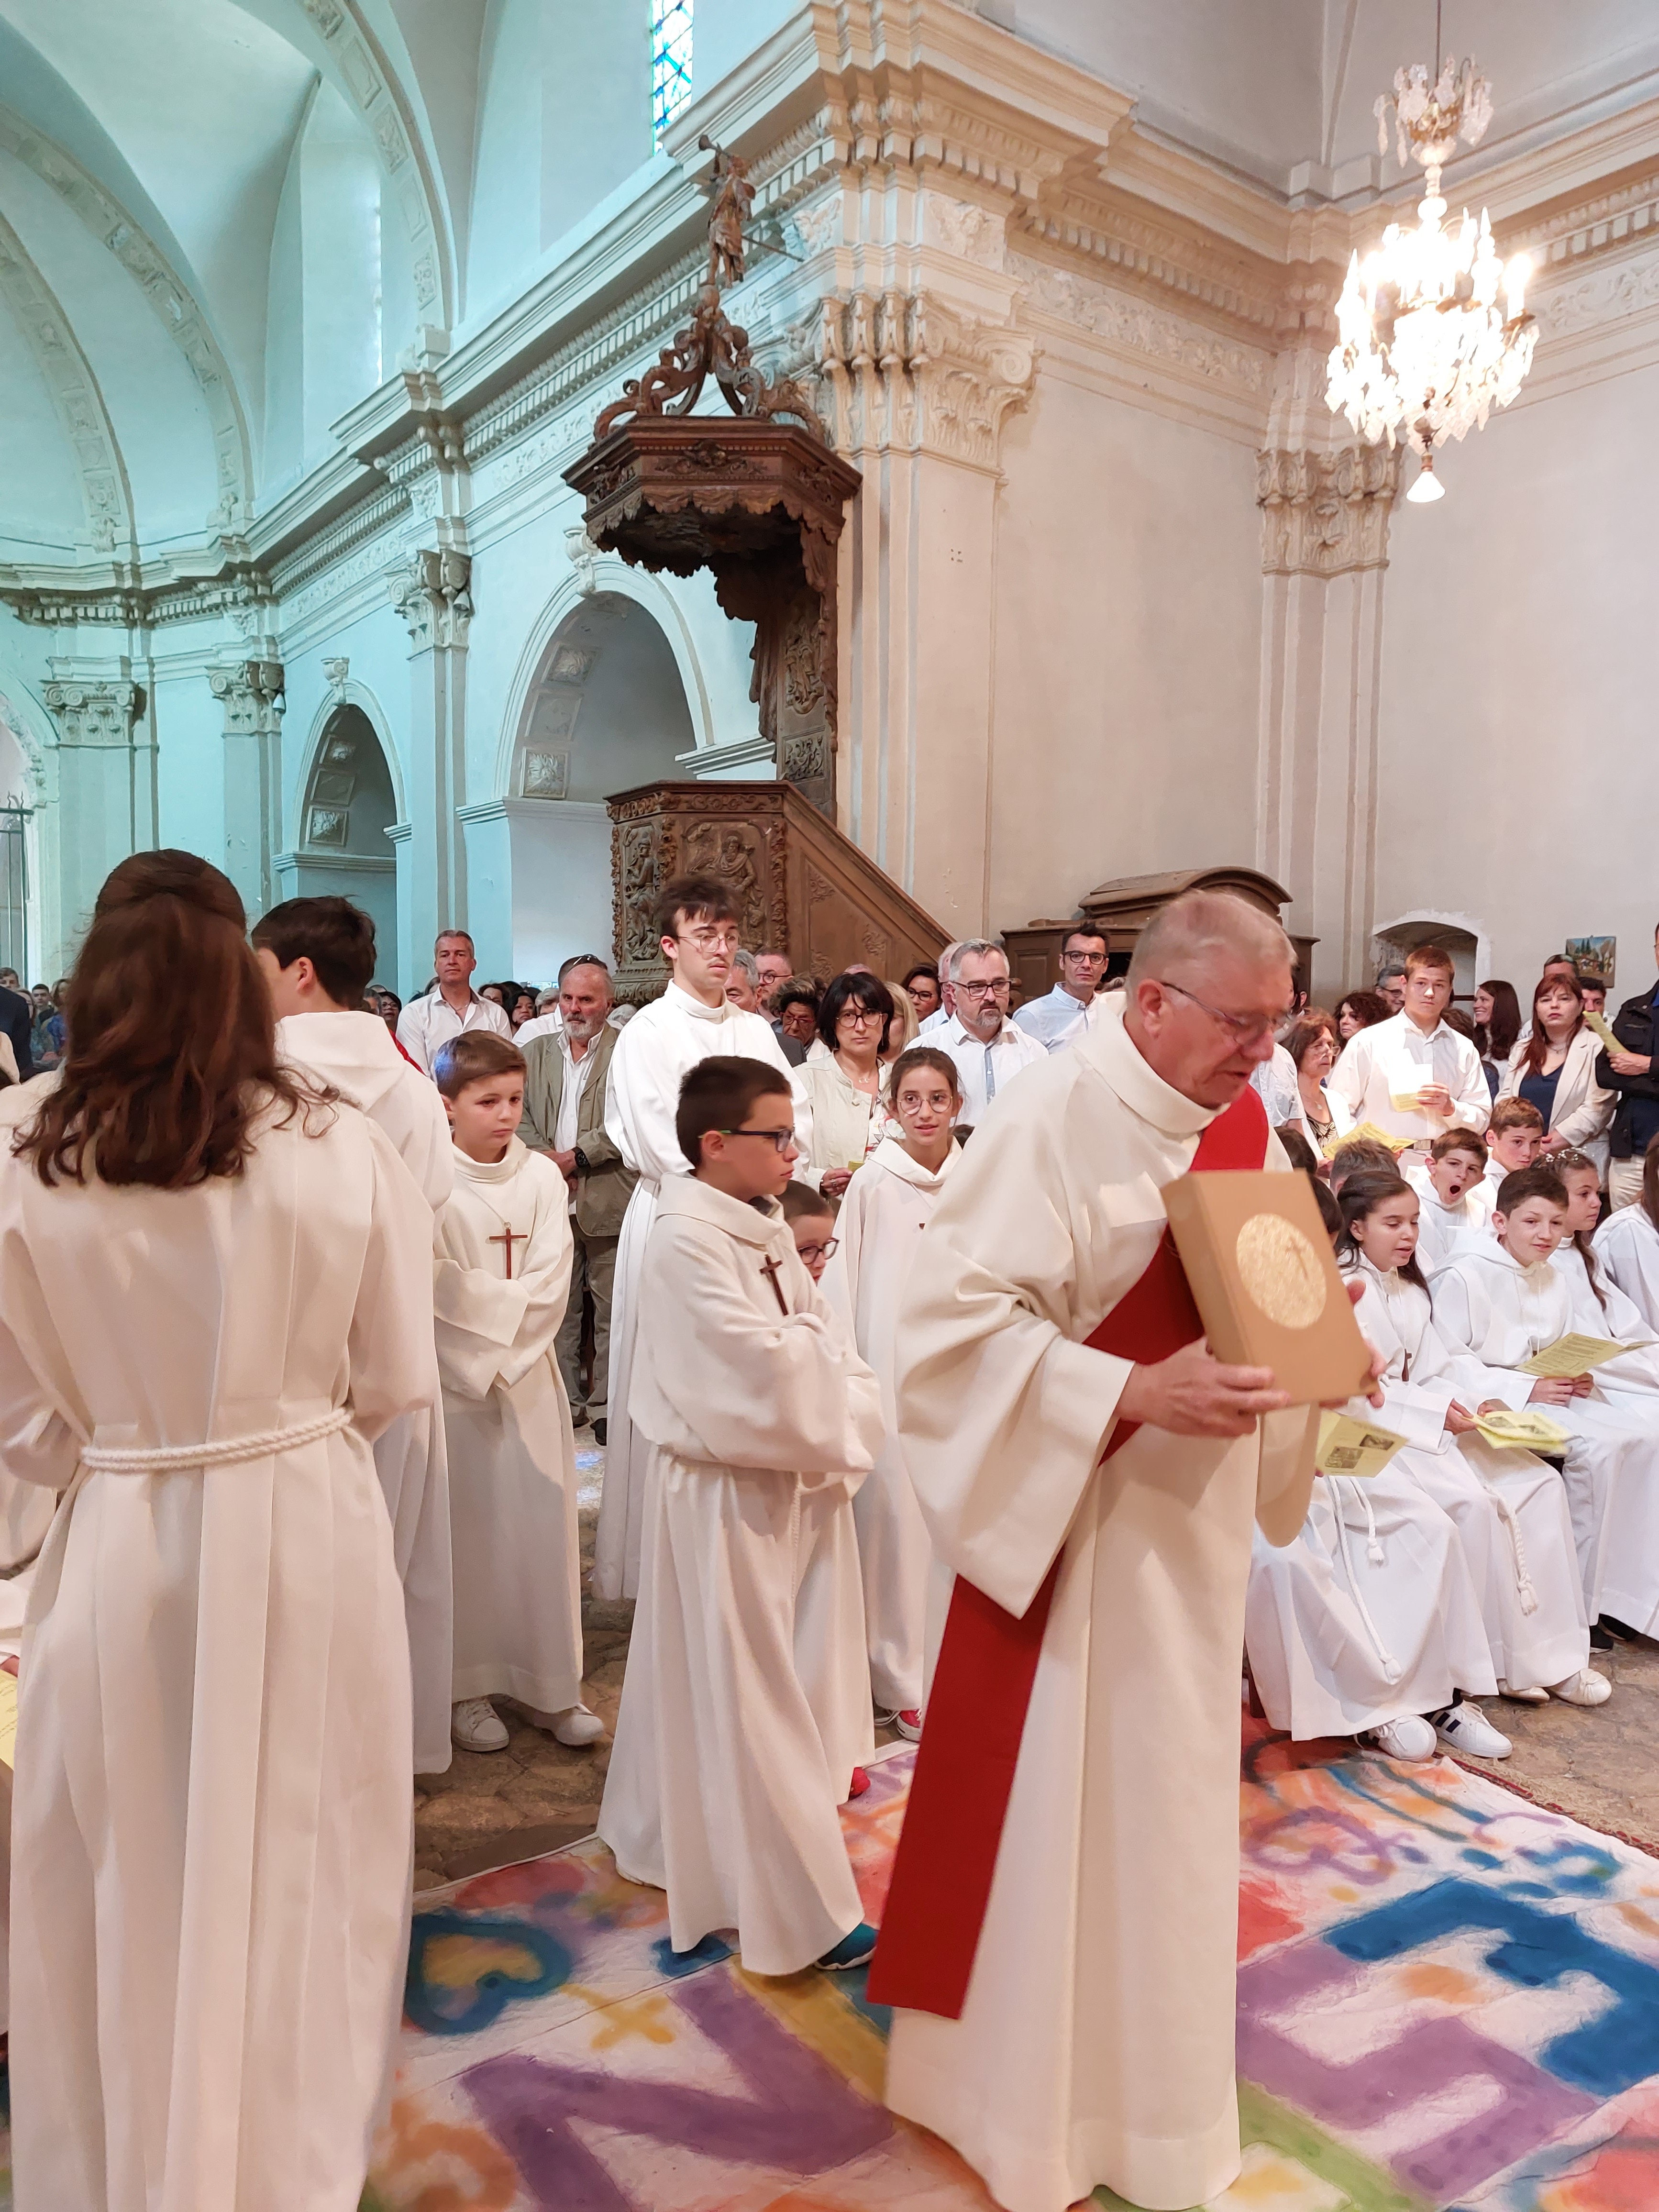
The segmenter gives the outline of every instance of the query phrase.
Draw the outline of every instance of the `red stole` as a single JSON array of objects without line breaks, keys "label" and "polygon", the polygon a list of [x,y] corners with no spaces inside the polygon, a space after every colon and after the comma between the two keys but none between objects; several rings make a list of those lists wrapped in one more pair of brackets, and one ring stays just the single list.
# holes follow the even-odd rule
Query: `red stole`
[{"label": "red stole", "polygon": [[[926,1723],[868,1990],[872,2002],[960,2018],[983,1922],[1033,1683],[1064,1547],[1023,1617],[1010,1615],[961,1575],[957,1576],[926,1712]],[[1202,1336],[1202,1326],[1168,1229],[1143,1274],[1086,1340],[1090,1346],[1139,1364],[1154,1364]],[[1249,1086],[1204,1131],[1191,1165],[1194,1170],[1259,1170],[1264,1164],[1268,1127],[1261,1097]],[[1101,1463],[1129,1440],[1139,1424],[1118,1423]]]}]

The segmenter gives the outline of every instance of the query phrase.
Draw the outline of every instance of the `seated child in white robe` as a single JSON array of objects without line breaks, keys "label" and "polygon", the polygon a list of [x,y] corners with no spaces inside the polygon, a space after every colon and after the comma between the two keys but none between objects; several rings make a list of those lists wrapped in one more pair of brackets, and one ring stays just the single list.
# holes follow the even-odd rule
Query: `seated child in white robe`
[{"label": "seated child in white robe", "polygon": [[[1567,1232],[1552,1256],[1552,1265],[1567,1283],[1571,1302],[1567,1325],[1571,1333],[1616,1341],[1632,1348],[1595,1370],[1595,1382],[1611,1406],[1640,1417],[1659,1435],[1659,1331],[1601,1264],[1592,1234],[1600,1216],[1600,1164],[1587,1153],[1571,1148],[1556,1154],[1551,1163],[1568,1193]],[[1614,1633],[1624,1625],[1650,1636],[1659,1626],[1651,1589],[1641,1564],[1659,1553],[1659,1480],[1621,1480],[1609,1504],[1602,1590],[1602,1624]],[[1621,1211],[1639,1214],[1639,1205]]]},{"label": "seated child in white robe", "polygon": [[1417,1262],[1425,1278],[1431,1277],[1461,1241],[1490,1233],[1491,1211],[1490,1193],[1485,1180],[1486,1146],[1480,1133],[1455,1127],[1434,1139],[1425,1162],[1407,1165],[1403,1174],[1420,1200]]},{"label": "seated child in white robe", "polygon": [[1450,1389],[1412,1380],[1407,1350],[1389,1323],[1389,1281],[1427,1303],[1415,1261],[1417,1197],[1393,1169],[1348,1175],[1340,1196],[1339,1255],[1363,1275],[1360,1328],[1389,1358],[1380,1416],[1358,1400],[1350,1410],[1431,1448],[1400,1453],[1372,1479],[1318,1475],[1301,1537],[1282,1551],[1255,1534],[1246,1611],[1246,1642],[1252,1676],[1270,1722],[1302,1741],[1322,1735],[1358,1735],[1401,1759],[1429,1759],[1441,1741],[1461,1753],[1502,1759],[1512,1747],[1463,1693],[1492,1694],[1497,1686],[1478,1593],[1454,1522],[1414,1477],[1412,1462],[1431,1453],[1450,1416]]},{"label": "seated child in white robe", "polygon": [[[1498,1189],[1492,1237],[1458,1249],[1430,1285],[1436,1327],[1453,1356],[1451,1380],[1476,1410],[1534,1404],[1567,1431],[1564,1468],[1593,1650],[1610,1648],[1610,1638],[1594,1628],[1601,1610],[1609,1504],[1620,1481],[1659,1481],[1659,1436],[1650,1418],[1613,1401],[1589,1371],[1572,1377],[1540,1377],[1522,1371],[1523,1364],[1571,1332],[1569,1284],[1550,1262],[1566,1230],[1567,1192],[1552,1167],[1540,1164],[1506,1176]],[[1659,1610],[1659,1555],[1621,1561],[1621,1587],[1631,1602]]]},{"label": "seated child in white robe", "polygon": [[518,1139],[526,1069],[521,1052],[495,1031],[466,1030],[439,1049],[433,1071],[454,1133],[455,1187],[436,1224],[436,1336],[448,1457],[454,1580],[453,1741],[464,1750],[503,1749],[508,1733],[489,1699],[507,1696],[538,1725],[572,1748],[595,1742],[604,1725],[583,1704],[579,1547],[574,1437],[554,1347],[568,1295],[573,1252],[568,1188],[557,1167]]},{"label": "seated child in white robe", "polygon": [[893,1382],[894,1346],[900,1304],[920,1238],[960,1154],[952,1133],[963,1101],[955,1063],[938,1048],[920,1046],[901,1054],[889,1074],[886,1100],[894,1127],[852,1181],[843,1200],[836,1254],[824,1278],[824,1291],[880,1382],[886,1432],[872,1472],[854,1500],[862,1569],[872,1698],[880,1718],[913,1742],[921,1734],[933,1545],[902,1454]]},{"label": "seated child in white robe", "polygon": [[1543,1120],[1537,1108],[1526,1099],[1513,1096],[1497,1099],[1484,1135],[1486,1154],[1483,1181],[1475,1196],[1485,1204],[1489,1218],[1495,1203],[1498,1188],[1507,1176],[1540,1163],[1545,1133]]},{"label": "seated child in white robe", "polygon": [[714,1930],[735,1928],[744,1967],[769,1976],[864,1964],[873,1952],[839,1822],[848,1778],[821,1727],[801,1663],[802,1591],[825,1593],[809,1574],[833,1535],[853,1604],[821,1607],[844,1626],[832,1638],[816,1631],[817,1663],[844,1670],[869,1717],[851,1498],[882,1436],[879,1392],[803,1266],[777,1204],[796,1160],[792,1091],[781,1071],[760,1060],[714,1055],[683,1078],[676,1133],[694,1174],[665,1179],[642,1259],[629,1417],[651,1445],[639,1600],[599,1830],[624,1876],[666,1889],[672,1946],[689,1951]]},{"label": "seated child in white robe", "polygon": [[1656,1137],[1645,1153],[1642,1193],[1636,1203],[1615,1207],[1594,1235],[1595,1249],[1607,1276],[1615,1282],[1641,1314],[1650,1333],[1659,1337],[1659,1137]]}]

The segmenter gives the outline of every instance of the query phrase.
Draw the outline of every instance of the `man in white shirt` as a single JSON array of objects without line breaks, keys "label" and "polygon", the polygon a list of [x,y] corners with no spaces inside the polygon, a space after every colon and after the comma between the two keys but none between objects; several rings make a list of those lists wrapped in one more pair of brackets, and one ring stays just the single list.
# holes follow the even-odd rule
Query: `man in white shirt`
[{"label": "man in white shirt", "polygon": [[965,940],[955,946],[949,976],[955,1010],[933,1037],[957,1066],[963,1092],[962,1126],[973,1127],[982,1120],[993,1097],[1024,1068],[1048,1058],[1045,1047],[1008,1018],[1009,965],[1003,948],[988,940]]},{"label": "man in white shirt", "polygon": [[1053,1053],[1075,1042],[1091,1027],[1098,1012],[1097,996],[1109,960],[1106,934],[1092,925],[1082,924],[1067,931],[1060,950],[1060,981],[1048,994],[1024,1006],[1012,1018],[1017,1025]]},{"label": "man in white shirt", "polygon": [[466,1030],[483,1027],[511,1038],[511,1024],[506,1012],[493,1001],[483,999],[471,987],[471,978],[477,964],[472,940],[465,930],[447,930],[439,933],[434,945],[435,986],[428,995],[410,1000],[400,1014],[397,1027],[398,1041],[425,1074],[431,1076],[435,1054],[443,1044]]},{"label": "man in white shirt", "polygon": [[1425,1146],[1449,1126],[1484,1131],[1491,1112],[1491,1094],[1474,1045],[1443,1021],[1454,985],[1451,957],[1442,947],[1427,945],[1413,947],[1406,959],[1404,1012],[1353,1035],[1326,1082],[1328,1092],[1346,1108],[1357,1123],[1370,1121],[1390,1136],[1402,1136]]},{"label": "man in white shirt", "polygon": [[938,968],[941,1004],[934,1012],[921,1022],[918,1031],[918,1037],[933,1036],[937,1042],[937,1033],[952,1019],[955,1012],[953,989],[951,979],[951,967],[955,956],[961,948],[961,941],[951,941],[939,955]]}]

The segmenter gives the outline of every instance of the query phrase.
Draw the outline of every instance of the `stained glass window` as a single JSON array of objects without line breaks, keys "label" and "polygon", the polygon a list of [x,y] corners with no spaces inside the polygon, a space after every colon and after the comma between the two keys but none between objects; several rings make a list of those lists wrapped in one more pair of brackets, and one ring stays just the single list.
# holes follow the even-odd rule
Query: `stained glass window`
[{"label": "stained glass window", "polygon": [[652,91],[653,135],[659,139],[677,111],[690,96],[691,87],[693,0],[652,0]]}]

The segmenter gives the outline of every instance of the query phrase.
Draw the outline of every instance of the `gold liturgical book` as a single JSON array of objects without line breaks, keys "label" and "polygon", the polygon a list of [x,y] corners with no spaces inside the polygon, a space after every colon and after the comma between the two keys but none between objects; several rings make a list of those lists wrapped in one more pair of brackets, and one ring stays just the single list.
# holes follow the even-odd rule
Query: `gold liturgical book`
[{"label": "gold liturgical book", "polygon": [[1340,1401],[1368,1388],[1370,1362],[1308,1180],[1297,1173],[1223,1171],[1188,1174],[1165,1187],[1162,1194],[1175,1242],[1212,1352],[1224,1363],[1269,1368],[1294,1404]]}]

